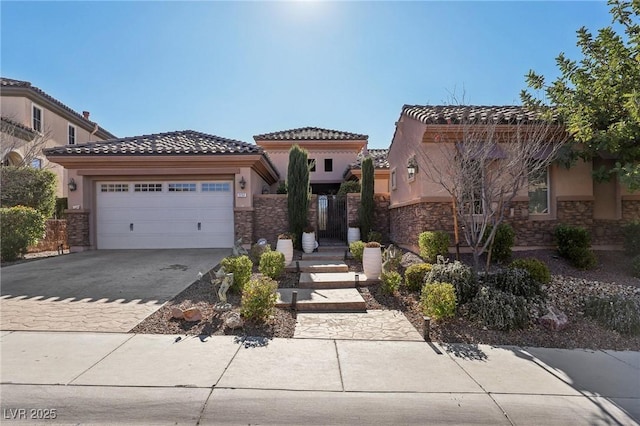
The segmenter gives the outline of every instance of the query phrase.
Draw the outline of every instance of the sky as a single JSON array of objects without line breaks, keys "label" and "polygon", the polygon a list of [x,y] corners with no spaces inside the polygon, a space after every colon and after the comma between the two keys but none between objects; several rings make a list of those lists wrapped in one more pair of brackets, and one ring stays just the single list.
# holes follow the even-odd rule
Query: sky
[{"label": "sky", "polygon": [[583,25],[593,32],[612,23],[605,1],[423,1],[419,2],[365,1],[221,2],[215,1],[147,2],[14,2],[0,1],[0,68],[2,77],[28,81],[78,112],[90,110],[92,120],[119,137],[123,137],[189,129],[253,143],[253,135],[308,126],[326,128],[369,135],[369,148],[388,148],[403,104],[435,105],[439,104],[508,105],[520,104],[519,92],[526,87],[525,74],[531,69],[553,80],[558,74],[555,59],[561,51],[573,59],[581,59],[575,32]]}]

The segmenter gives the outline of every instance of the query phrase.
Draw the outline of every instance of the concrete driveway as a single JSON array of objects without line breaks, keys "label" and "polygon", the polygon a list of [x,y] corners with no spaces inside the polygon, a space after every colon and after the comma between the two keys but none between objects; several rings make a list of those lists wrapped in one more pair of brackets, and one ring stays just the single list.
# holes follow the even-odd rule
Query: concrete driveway
[{"label": "concrete driveway", "polygon": [[0,302],[0,330],[92,331],[115,332],[127,332],[173,297],[197,280],[199,272],[205,273],[216,266],[222,258],[232,253],[229,249],[176,249],[170,250],[105,250],[76,253],[3,267],[1,273]]}]

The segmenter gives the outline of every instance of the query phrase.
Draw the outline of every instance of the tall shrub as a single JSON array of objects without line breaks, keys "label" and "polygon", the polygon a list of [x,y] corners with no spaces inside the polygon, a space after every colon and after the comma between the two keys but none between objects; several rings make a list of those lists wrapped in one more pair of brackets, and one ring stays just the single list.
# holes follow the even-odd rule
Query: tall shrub
[{"label": "tall shrub", "polygon": [[368,236],[372,227],[374,208],[374,169],[372,157],[368,157],[363,160],[362,165],[361,199],[361,203],[359,213],[360,225],[362,236]]},{"label": "tall shrub", "polygon": [[1,181],[0,186],[2,189],[0,196],[0,207],[6,207],[23,206],[30,207],[40,212],[45,218],[49,218],[54,215],[56,204],[56,188],[57,178],[55,174],[48,170],[36,169],[29,167],[1,167]]},{"label": "tall shrub", "polygon": [[18,206],[7,208],[0,208],[0,236],[1,240],[0,251],[1,258],[6,261],[10,261],[15,260],[25,254],[29,246],[37,243],[43,236],[45,232],[45,218],[41,213],[30,207]]},{"label": "tall shrub", "polygon": [[287,176],[288,194],[287,198],[289,229],[296,237],[294,245],[299,248],[301,247],[301,239],[303,229],[307,223],[307,215],[309,204],[309,194],[310,182],[307,151],[301,148],[297,144],[292,146],[289,152],[289,160]]}]

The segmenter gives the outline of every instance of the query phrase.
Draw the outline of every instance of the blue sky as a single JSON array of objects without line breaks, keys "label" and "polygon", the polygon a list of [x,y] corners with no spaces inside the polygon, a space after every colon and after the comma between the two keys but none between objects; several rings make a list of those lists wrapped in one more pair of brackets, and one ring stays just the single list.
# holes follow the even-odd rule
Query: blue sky
[{"label": "blue sky", "polygon": [[388,148],[403,104],[451,104],[451,92],[468,104],[517,104],[529,68],[551,77],[558,75],[554,60],[560,51],[577,60],[576,30],[583,25],[594,32],[612,22],[605,2],[515,2],[328,2],[310,1],[280,2],[0,2],[1,25],[1,72],[4,77],[26,80],[78,111],[89,110],[93,120],[120,137],[190,129],[253,143],[253,135],[297,127],[314,126],[368,134],[370,148]]}]

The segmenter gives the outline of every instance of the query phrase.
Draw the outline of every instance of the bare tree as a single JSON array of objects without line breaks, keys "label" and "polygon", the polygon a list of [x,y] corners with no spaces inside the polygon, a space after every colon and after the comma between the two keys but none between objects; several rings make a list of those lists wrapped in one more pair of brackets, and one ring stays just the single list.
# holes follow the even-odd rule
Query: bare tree
[{"label": "bare tree", "polygon": [[48,128],[42,132],[38,132],[17,122],[11,118],[2,116],[0,120],[0,152],[2,155],[2,165],[9,165],[18,167],[31,166],[33,161],[37,159],[42,161],[42,150],[51,138],[51,132]]},{"label": "bare tree", "polygon": [[[473,254],[475,270],[480,269],[480,256],[489,250],[499,225],[503,222],[516,196],[523,193],[547,168],[556,157],[560,148],[567,141],[567,134],[558,123],[530,113],[514,114],[507,117],[501,114],[491,115],[469,114],[470,107],[455,107],[457,114],[433,133],[433,143],[423,144],[416,153],[422,161],[427,179],[439,185],[451,196],[457,224]],[[486,239],[485,233],[491,228]],[[430,149],[424,149],[430,144]]]}]

